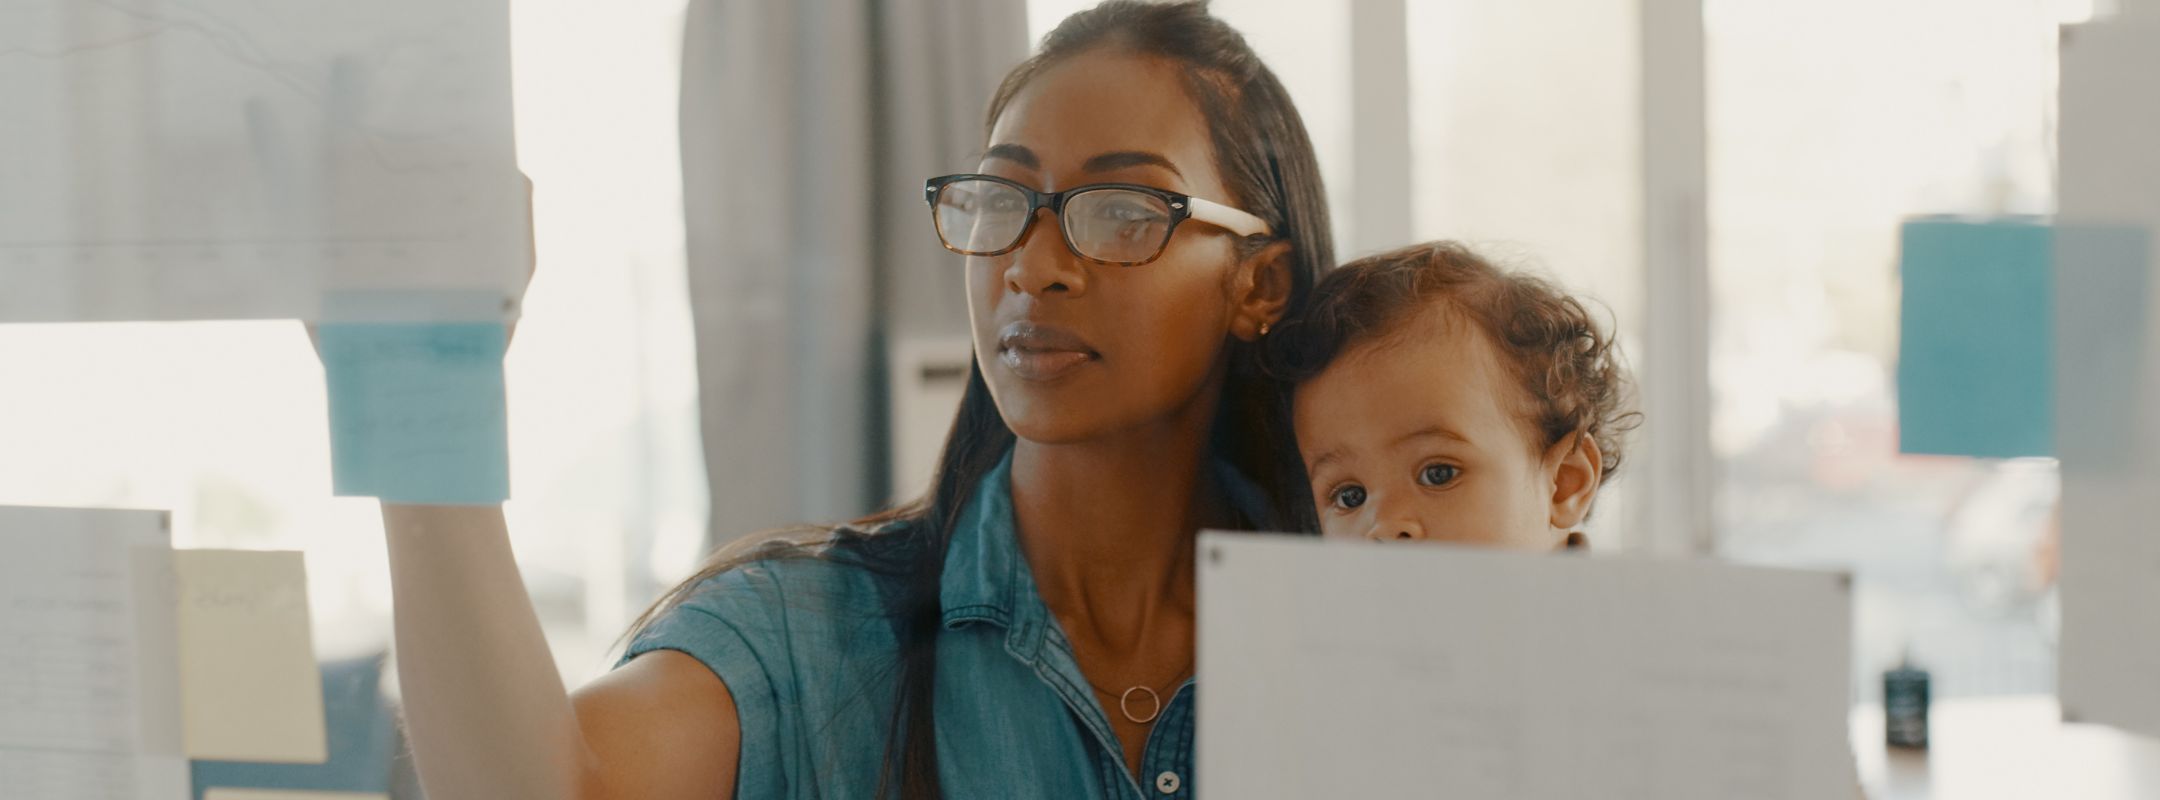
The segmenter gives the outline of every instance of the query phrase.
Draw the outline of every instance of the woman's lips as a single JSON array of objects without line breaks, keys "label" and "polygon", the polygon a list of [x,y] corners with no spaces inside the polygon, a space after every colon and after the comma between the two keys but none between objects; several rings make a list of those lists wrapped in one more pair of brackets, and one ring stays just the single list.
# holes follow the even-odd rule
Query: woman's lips
[{"label": "woman's lips", "polygon": [[1051,381],[1064,376],[1098,359],[1100,355],[1075,333],[1059,328],[1019,320],[1005,326],[1000,330],[998,359],[1022,380],[1037,382]]},{"label": "woman's lips", "polygon": [[1091,354],[1072,351],[1031,351],[1016,349],[1008,349],[999,353],[1000,360],[1019,377],[1025,380],[1037,382],[1049,381],[1063,376],[1094,360]]}]

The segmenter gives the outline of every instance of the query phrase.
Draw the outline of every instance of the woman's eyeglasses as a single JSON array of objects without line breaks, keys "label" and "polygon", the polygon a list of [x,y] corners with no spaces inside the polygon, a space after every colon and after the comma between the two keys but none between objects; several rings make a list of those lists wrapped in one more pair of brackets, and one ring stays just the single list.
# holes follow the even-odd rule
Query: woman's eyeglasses
[{"label": "woman's eyeglasses", "polygon": [[1059,192],[1042,193],[1008,179],[978,174],[958,174],[929,179],[925,188],[940,241],[950,251],[973,256],[995,256],[1013,251],[1023,239],[1043,207],[1055,212],[1065,244],[1076,256],[1098,263],[1125,266],[1143,265],[1159,257],[1176,227],[1188,219],[1203,221],[1242,236],[1268,235],[1268,223],[1252,214],[1218,203],[1147,186],[1109,183],[1085,185]]}]

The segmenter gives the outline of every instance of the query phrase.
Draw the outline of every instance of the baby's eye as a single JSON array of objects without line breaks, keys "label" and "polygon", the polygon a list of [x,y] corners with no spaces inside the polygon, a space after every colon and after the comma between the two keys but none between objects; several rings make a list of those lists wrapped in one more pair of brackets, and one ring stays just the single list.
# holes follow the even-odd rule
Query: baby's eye
[{"label": "baby's eye", "polygon": [[1452,465],[1444,464],[1430,464],[1421,468],[1418,478],[1421,484],[1429,486],[1442,486],[1456,479],[1460,473],[1460,469]]},{"label": "baby's eye", "polygon": [[1334,489],[1330,496],[1331,502],[1338,508],[1345,510],[1355,509],[1363,505],[1367,498],[1366,490],[1361,486],[1351,484]]}]

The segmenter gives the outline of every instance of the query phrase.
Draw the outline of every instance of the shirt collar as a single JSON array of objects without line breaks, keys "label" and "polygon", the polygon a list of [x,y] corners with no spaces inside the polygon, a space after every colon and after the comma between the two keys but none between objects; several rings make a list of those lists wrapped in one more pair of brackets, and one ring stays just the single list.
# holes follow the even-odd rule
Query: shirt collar
[{"label": "shirt collar", "polygon": [[[949,629],[976,622],[988,622],[1008,627],[1008,647],[1025,658],[1038,649],[1048,617],[1029,569],[1018,548],[1011,490],[1012,449],[1008,449],[995,467],[983,476],[954,528],[941,581],[942,623]],[[1218,483],[1236,512],[1249,522],[1268,518],[1265,496],[1258,486],[1225,461],[1214,459],[1211,465]]]},{"label": "shirt collar", "polygon": [[973,621],[988,621],[1009,625],[1023,577],[1032,590],[1032,579],[1019,568],[1025,563],[1018,553],[1010,487],[1012,452],[1009,448],[996,465],[979,481],[954,528],[941,581],[941,600],[944,624],[949,628]]}]

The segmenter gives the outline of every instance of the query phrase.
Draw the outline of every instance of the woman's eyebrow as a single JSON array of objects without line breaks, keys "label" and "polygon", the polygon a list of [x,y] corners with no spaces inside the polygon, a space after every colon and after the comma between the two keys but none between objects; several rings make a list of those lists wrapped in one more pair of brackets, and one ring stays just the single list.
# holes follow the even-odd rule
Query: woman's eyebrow
[{"label": "woman's eyebrow", "polygon": [[1167,158],[1157,153],[1145,151],[1113,151],[1091,157],[1082,166],[1083,170],[1089,172],[1106,172],[1133,166],[1149,165],[1164,168],[1183,179],[1182,172]]},{"label": "woman's eyebrow", "polygon": [[[1182,180],[1183,174],[1174,163],[1161,154],[1147,151],[1126,150],[1106,152],[1093,156],[1083,163],[1082,170],[1088,172],[1107,172],[1134,166],[1156,166],[1167,170]],[[984,152],[983,160],[1002,159],[1028,169],[1041,169],[1040,158],[1028,146],[1012,143],[1004,143],[991,146]]]},{"label": "woman's eyebrow", "polygon": [[1007,143],[992,146],[985,151],[984,160],[995,158],[1010,161],[1020,166],[1030,169],[1040,169],[1040,162],[1037,156],[1028,148],[1022,145]]}]

